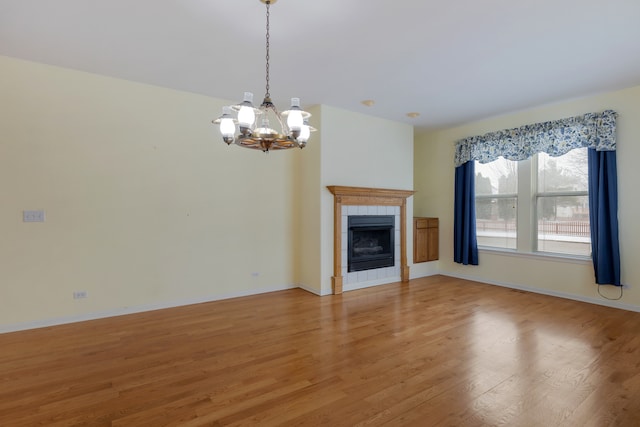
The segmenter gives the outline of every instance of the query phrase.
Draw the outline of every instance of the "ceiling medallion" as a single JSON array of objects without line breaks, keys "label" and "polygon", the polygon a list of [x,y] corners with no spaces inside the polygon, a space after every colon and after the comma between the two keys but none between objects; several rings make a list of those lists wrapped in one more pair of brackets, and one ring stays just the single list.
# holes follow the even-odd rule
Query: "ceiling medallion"
[{"label": "ceiling medallion", "polygon": [[[219,125],[224,142],[228,144],[234,143],[242,147],[261,150],[265,152],[299,147],[304,148],[309,138],[310,132],[316,130],[309,125],[308,119],[312,114],[300,109],[300,98],[292,98],[290,109],[281,113],[277,109],[271,100],[269,81],[269,60],[270,36],[269,29],[270,5],[274,4],[277,0],[260,0],[266,7],[266,92],[262,103],[257,109],[253,105],[253,94],[245,91],[243,102],[236,105],[223,107],[223,114],[212,122]],[[271,121],[277,121],[280,128],[280,132],[271,127]]]}]

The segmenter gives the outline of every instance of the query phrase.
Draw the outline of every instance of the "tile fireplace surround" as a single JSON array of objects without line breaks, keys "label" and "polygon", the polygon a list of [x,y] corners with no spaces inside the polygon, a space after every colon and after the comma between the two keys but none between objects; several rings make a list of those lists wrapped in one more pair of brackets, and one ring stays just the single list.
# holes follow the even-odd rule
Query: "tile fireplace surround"
[{"label": "tile fireplace surround", "polygon": [[358,187],[328,186],[329,191],[334,195],[334,251],[333,255],[334,265],[332,281],[332,288],[333,294],[341,294],[343,290],[343,284],[344,278],[342,240],[343,226],[343,206],[373,206],[377,208],[398,206],[400,210],[400,274],[402,282],[407,282],[409,278],[409,267],[407,261],[406,238],[406,199],[414,194],[414,191]]}]

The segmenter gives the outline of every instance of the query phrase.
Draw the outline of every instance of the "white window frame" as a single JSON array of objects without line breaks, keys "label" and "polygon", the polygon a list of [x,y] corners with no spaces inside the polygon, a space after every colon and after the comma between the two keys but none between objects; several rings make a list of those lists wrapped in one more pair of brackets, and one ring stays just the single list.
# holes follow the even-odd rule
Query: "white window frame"
[{"label": "white window frame", "polygon": [[516,229],[516,249],[493,246],[479,245],[479,250],[528,255],[539,257],[551,257],[561,259],[584,261],[589,261],[590,257],[585,255],[549,252],[539,251],[537,245],[538,240],[537,229],[537,201],[539,196],[588,196],[588,191],[562,192],[553,192],[537,193],[538,156],[537,154],[525,160],[517,161],[517,184],[518,194],[514,195],[487,195],[475,196],[476,200],[483,198],[516,198],[517,204]]}]

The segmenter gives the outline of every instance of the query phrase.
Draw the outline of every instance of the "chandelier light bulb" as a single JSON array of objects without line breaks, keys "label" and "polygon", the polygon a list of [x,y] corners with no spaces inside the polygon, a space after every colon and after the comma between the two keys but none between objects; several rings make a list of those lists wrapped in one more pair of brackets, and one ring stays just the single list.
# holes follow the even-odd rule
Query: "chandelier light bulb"
[{"label": "chandelier light bulb", "polygon": [[310,127],[307,120],[304,120],[300,131],[300,135],[298,136],[297,140],[302,143],[306,143],[308,140],[310,136]]},{"label": "chandelier light bulb", "polygon": [[303,125],[303,118],[302,111],[300,107],[300,98],[291,98],[291,107],[288,113],[287,122],[288,127],[292,131],[300,131]]},{"label": "chandelier light bulb", "polygon": [[252,127],[255,121],[255,114],[253,106],[253,93],[249,92],[244,92],[244,99],[238,112],[238,122],[241,127],[250,128]]},{"label": "chandelier light bulb", "polygon": [[220,120],[220,131],[224,139],[230,138],[233,139],[235,132],[235,124],[232,117],[232,109],[229,107],[223,107],[223,114]]},{"label": "chandelier light bulb", "polygon": [[261,123],[261,127],[260,127],[255,131],[260,135],[271,135],[277,133],[272,129],[271,129],[269,120],[267,118],[263,118]]}]

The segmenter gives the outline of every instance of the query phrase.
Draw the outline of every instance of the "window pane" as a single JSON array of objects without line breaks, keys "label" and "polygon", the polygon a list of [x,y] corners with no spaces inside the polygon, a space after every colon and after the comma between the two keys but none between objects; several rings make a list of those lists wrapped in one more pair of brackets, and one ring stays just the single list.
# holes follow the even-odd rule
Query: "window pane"
[{"label": "window pane", "polygon": [[475,162],[475,184],[476,196],[500,194],[517,194],[517,161],[510,161],[500,157],[499,159],[489,163],[483,164]]},{"label": "window pane", "polygon": [[[517,215],[517,162],[507,160],[501,157],[497,160],[486,164],[475,163],[476,217],[477,240],[479,245],[501,248],[515,249],[517,245],[516,221]],[[491,196],[503,196],[501,197],[489,197]]]},{"label": "window pane", "polygon": [[517,245],[516,221],[517,213],[517,200],[515,197],[509,198],[483,198],[476,199],[476,219],[477,239],[479,246],[487,246],[512,249],[515,249]]},{"label": "window pane", "polygon": [[537,208],[538,222],[538,251],[589,256],[591,252],[588,196],[546,196],[538,198]]},{"label": "window pane", "polygon": [[557,157],[552,157],[545,153],[538,153],[538,191],[542,193],[548,192],[567,191],[588,191],[588,174],[587,147],[573,150],[564,155]]}]

